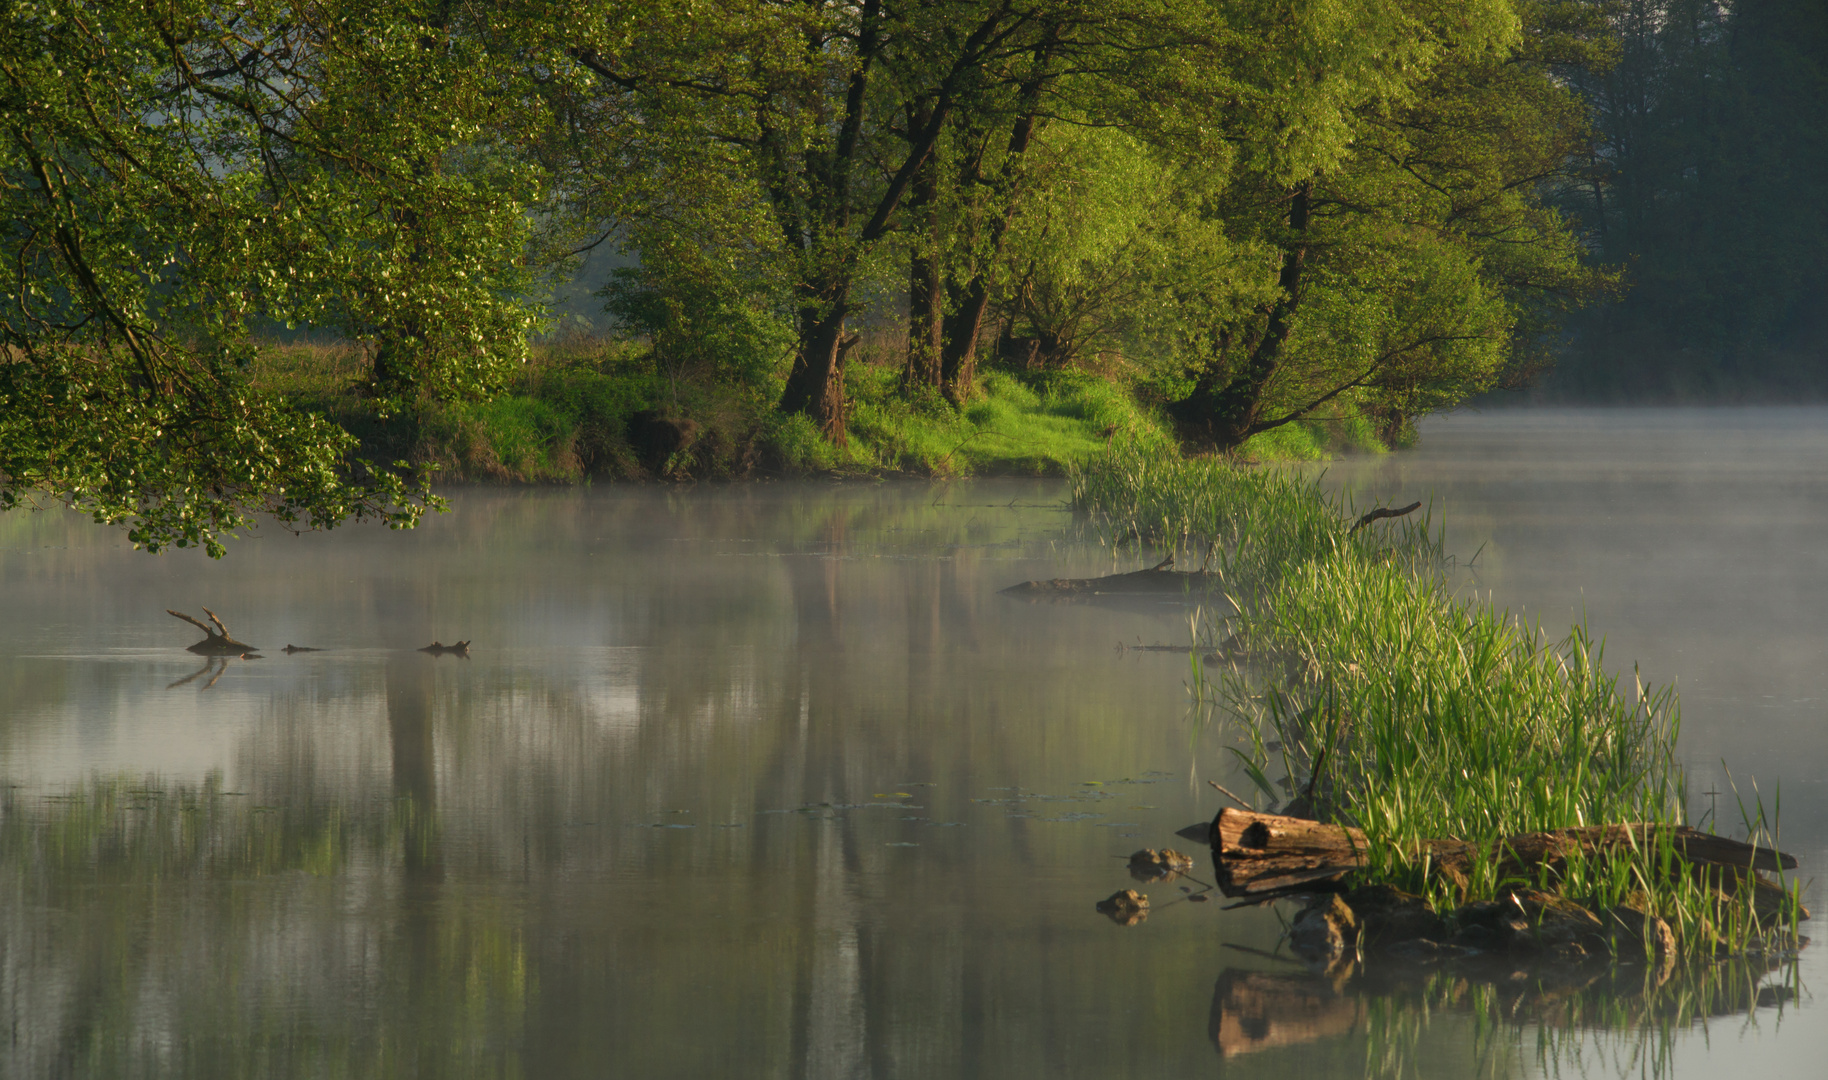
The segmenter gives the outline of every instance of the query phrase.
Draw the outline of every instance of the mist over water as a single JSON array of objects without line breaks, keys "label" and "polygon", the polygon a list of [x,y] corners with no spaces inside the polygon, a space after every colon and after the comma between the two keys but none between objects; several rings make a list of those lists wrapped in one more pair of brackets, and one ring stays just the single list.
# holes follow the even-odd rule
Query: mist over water
[{"label": "mist over water", "polygon": [[[409,534],[364,529],[243,541],[216,564],[188,552],[151,558],[83,518],[54,514],[0,516],[0,779],[7,783],[0,837],[0,1068],[5,1076],[1119,1076],[1161,1072],[1358,1077],[1375,1061],[1412,1076],[1525,1076],[1581,1062],[1589,1075],[1640,1075],[1644,1048],[1671,1054],[1665,1074],[1808,1075],[1828,1050],[1809,994],[1777,1010],[1774,978],[1745,977],[1707,998],[1722,1016],[1664,1039],[1575,1025],[1545,1061],[1534,1036],[1541,993],[1446,981],[1332,985],[1276,958],[1277,913],[1182,900],[1200,885],[1132,882],[1121,858],[1216,812],[1207,776],[1238,787],[1221,732],[1195,722],[1186,654],[1117,648],[1188,641],[1189,612],[1178,604],[1054,605],[1012,602],[996,590],[1029,578],[1102,574],[1151,562],[1079,538],[1057,482],[455,491],[452,512]],[[1362,505],[1428,499],[1478,588],[1560,636],[1583,608],[1612,666],[1680,686],[1693,813],[1716,791],[1782,788],[1783,842],[1809,873],[1828,865],[1828,554],[1828,410],[1461,413],[1425,424],[1419,450],[1329,466]],[[198,634],[164,612],[205,606],[265,657],[213,667],[183,650]],[[1133,886],[1154,900],[1148,920],[1123,928],[1092,911],[1095,900]],[[1629,1014],[1642,983],[1583,991]],[[413,651],[433,641],[473,640],[469,660]],[[1729,795],[1716,797],[1723,833],[1738,828]],[[1803,953],[1802,982],[1820,982],[1819,955]]]}]

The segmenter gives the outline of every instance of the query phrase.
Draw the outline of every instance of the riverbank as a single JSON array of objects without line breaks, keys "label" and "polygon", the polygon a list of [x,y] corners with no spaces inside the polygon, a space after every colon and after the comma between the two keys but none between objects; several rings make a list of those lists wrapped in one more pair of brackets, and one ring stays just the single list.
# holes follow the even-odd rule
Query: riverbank
[{"label": "riverbank", "polygon": [[[251,376],[256,385],[285,393],[338,422],[361,438],[365,457],[436,466],[439,481],[557,484],[640,479],[681,480],[803,475],[1060,476],[1104,450],[1119,436],[1142,445],[1167,448],[1172,438],[1159,406],[1174,389],[1158,386],[1115,361],[1106,371],[985,371],[978,396],[960,409],[942,401],[914,402],[901,392],[899,357],[893,338],[883,337],[855,348],[846,376],[852,399],[847,446],[831,447],[804,416],[783,416],[774,409],[775,389],[720,382],[693,370],[665,371],[636,343],[587,338],[535,347],[532,361],[509,391],[489,402],[430,405],[415,415],[380,419],[360,389],[368,364],[358,348],[347,344],[271,344],[262,347]],[[1319,460],[1339,454],[1383,451],[1367,420],[1338,413],[1288,425],[1255,437],[1236,456],[1246,460]]]}]

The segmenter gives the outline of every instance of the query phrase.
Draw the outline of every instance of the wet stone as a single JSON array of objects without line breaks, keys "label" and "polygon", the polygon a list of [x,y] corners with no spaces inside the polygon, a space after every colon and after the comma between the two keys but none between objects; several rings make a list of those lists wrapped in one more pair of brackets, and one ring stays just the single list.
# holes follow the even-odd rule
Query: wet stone
[{"label": "wet stone", "polygon": [[1132,889],[1119,891],[1095,905],[1097,911],[1107,916],[1120,925],[1128,926],[1137,924],[1146,919],[1149,911],[1149,901],[1147,895]]},{"label": "wet stone", "polygon": [[1163,848],[1159,852],[1154,849],[1140,849],[1130,856],[1129,869],[1132,876],[1139,881],[1171,881],[1192,870],[1194,862],[1191,857],[1170,848]]},{"label": "wet stone", "polygon": [[1295,954],[1307,962],[1320,966],[1330,966],[1350,948],[1356,948],[1359,930],[1357,919],[1350,906],[1338,894],[1327,894],[1317,898],[1295,916],[1290,928],[1290,947]]}]

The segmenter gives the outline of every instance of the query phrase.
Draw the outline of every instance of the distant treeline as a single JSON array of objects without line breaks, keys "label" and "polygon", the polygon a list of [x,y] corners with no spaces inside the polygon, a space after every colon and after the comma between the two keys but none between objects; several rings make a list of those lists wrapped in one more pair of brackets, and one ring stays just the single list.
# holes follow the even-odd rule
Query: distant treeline
[{"label": "distant treeline", "polygon": [[1554,396],[1626,401],[1771,401],[1828,396],[1828,4],[1818,0],[1627,0],[1609,8],[1616,44],[1610,65],[1580,70],[1576,83],[1600,135],[1577,183],[1564,190],[1561,206],[1583,227],[1603,261],[1623,268],[1628,288],[1619,298],[1575,318],[1569,352],[1543,389]]},{"label": "distant treeline", "polygon": [[1540,376],[1569,332],[1568,315],[1634,282],[1630,297],[1572,325],[1585,357],[1664,354],[1660,333],[1729,362],[1753,341],[1801,341],[1821,203],[1820,6],[1661,7],[1585,0],[1296,0],[549,0],[475,4],[444,0],[179,0],[159,5],[14,5],[0,31],[0,347],[0,507],[38,490],[135,527],[142,543],[203,542],[263,511],[312,525],[371,514],[408,525],[424,489],[400,466],[363,463],[351,416],[259,379],[261,329],[306,326],[361,348],[360,407],[378,424],[526,390],[530,343],[556,330],[542,300],[606,247],[619,268],[591,286],[663,395],[627,391],[649,423],[686,421],[693,400],[842,449],[851,438],[860,386],[895,386],[868,409],[963,416],[992,365],[1025,377],[1075,371],[1109,379],[1191,447],[1224,450],[1317,415],[1369,425],[1386,444],[1403,440],[1414,416]]}]

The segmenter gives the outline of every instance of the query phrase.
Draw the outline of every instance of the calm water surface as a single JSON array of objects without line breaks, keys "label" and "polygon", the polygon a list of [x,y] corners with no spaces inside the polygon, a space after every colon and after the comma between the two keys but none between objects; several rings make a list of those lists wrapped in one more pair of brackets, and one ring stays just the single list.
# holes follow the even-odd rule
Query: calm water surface
[{"label": "calm water surface", "polygon": [[[66,514],[0,516],[0,1055],[2,1076],[648,1076],[867,1077],[1256,1076],[1817,1075],[1828,1045],[1809,986],[1823,982],[1820,949],[1772,974],[1732,968],[1647,989],[1641,970],[1583,987],[1489,973],[1319,978],[1276,956],[1278,912],[1197,901],[1199,880],[1137,886],[1121,858],[1217,810],[1206,777],[1233,783],[1223,732],[1201,727],[1189,703],[1186,655],[1119,647],[1187,642],[1190,613],[1176,605],[1032,606],[995,593],[1026,578],[1105,573],[1144,562],[1075,537],[1058,482],[456,492],[453,511],[411,534],[362,529],[237,543],[226,561],[129,551],[122,536]],[[1782,792],[1784,844],[1810,871],[1828,863],[1828,411],[1463,414],[1428,424],[1420,450],[1330,468],[1363,502],[1431,497],[1478,589],[1560,631],[1584,610],[1614,665],[1679,682],[1696,814],[1740,791]],[[198,634],[164,612],[206,606],[266,658],[209,665],[183,650]],[[1149,919],[1125,928],[1093,912],[1094,901],[1134,884],[1155,902]],[[474,640],[469,660],[414,652],[432,640]]]}]

